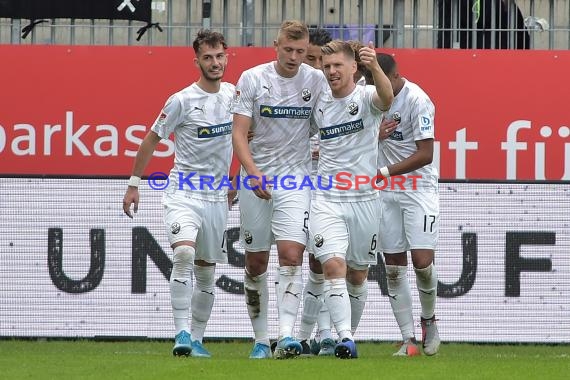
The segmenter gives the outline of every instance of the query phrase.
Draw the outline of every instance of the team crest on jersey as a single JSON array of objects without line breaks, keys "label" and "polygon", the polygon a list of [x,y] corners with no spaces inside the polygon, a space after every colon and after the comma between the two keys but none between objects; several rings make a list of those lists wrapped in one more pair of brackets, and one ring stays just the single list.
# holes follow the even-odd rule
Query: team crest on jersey
[{"label": "team crest on jersey", "polygon": [[420,131],[423,132],[429,132],[431,131],[433,127],[432,120],[430,117],[426,116],[419,116],[420,120]]},{"label": "team crest on jersey", "polygon": [[398,125],[401,121],[401,114],[397,111],[392,114],[392,120],[394,120]]},{"label": "team crest on jersey", "polygon": [[321,234],[316,234],[314,237],[314,242],[316,247],[321,248],[324,243],[324,239]]},{"label": "team crest on jersey", "polygon": [[199,139],[210,138],[225,135],[231,134],[232,130],[232,122],[223,124],[217,125],[212,126],[198,127],[197,134]]},{"label": "team crest on jersey", "polygon": [[253,238],[250,232],[248,231],[244,231],[244,240],[246,244],[251,244],[253,240]]},{"label": "team crest on jersey", "polygon": [[177,222],[176,222],[171,225],[171,233],[175,235],[179,233],[181,228],[180,224]]},{"label": "team crest on jersey", "polygon": [[312,95],[311,94],[310,90],[306,88],[305,87],[302,91],[301,96],[302,94],[302,99],[307,102],[310,100]]},{"label": "team crest on jersey", "polygon": [[349,114],[354,116],[355,115],[358,113],[359,109],[358,105],[354,102],[352,102],[347,106]]}]

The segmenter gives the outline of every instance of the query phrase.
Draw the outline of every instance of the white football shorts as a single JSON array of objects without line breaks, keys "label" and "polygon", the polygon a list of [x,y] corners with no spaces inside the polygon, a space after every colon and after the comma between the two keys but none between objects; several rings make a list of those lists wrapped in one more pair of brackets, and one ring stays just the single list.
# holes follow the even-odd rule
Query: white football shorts
[{"label": "white football shorts", "polygon": [[196,242],[196,260],[203,260],[209,263],[227,263],[227,253],[225,236],[228,210],[228,202],[210,201],[192,198],[190,192],[177,192],[175,193],[164,193],[162,201],[164,210],[164,219],[169,241],[171,245],[177,242],[187,240]]},{"label": "white football shorts", "polygon": [[241,228],[240,229],[240,241],[247,252],[255,252],[269,251],[273,241],[294,241],[306,246],[308,235],[308,225],[311,191],[307,186],[299,190],[271,189],[272,197],[269,201],[257,197],[253,191],[243,188],[239,190]]},{"label": "white football shorts", "polygon": [[332,257],[343,257],[349,267],[359,270],[364,270],[370,265],[377,265],[378,234],[377,226],[380,221],[380,203],[379,199],[357,202],[332,202],[322,199],[312,201],[309,227],[311,248],[315,256],[319,261],[324,262]]},{"label": "white football shorts", "polygon": [[435,250],[437,245],[439,229],[439,192],[425,192],[411,191],[407,192],[391,191],[381,191],[381,220],[379,233],[380,239],[380,245],[384,253],[399,253],[414,249],[426,249]]}]

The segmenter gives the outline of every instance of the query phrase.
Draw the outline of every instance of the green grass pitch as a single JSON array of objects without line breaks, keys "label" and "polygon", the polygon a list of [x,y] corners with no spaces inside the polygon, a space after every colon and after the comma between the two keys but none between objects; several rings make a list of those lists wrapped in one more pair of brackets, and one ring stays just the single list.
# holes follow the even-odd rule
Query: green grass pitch
[{"label": "green grass pitch", "polygon": [[315,357],[286,360],[249,360],[247,356],[253,344],[242,342],[206,342],[206,346],[214,356],[210,359],[176,358],[171,355],[172,342],[158,341],[102,342],[85,340],[77,341],[8,340],[0,340],[0,379],[7,379],[173,379],[197,380],[216,379],[267,379],[271,380],[328,379],[385,379],[389,380],[404,379],[568,379],[570,375],[570,345],[497,345],[443,344],[439,354],[433,357],[422,356],[410,358],[392,357],[397,347],[389,343],[358,343],[359,358],[354,360],[344,360],[328,357]]}]

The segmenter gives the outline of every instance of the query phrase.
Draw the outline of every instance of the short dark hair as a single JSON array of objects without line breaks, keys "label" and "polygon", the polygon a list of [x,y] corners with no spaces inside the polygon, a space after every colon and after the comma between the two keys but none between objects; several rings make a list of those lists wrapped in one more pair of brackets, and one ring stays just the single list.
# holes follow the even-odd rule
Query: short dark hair
[{"label": "short dark hair", "polygon": [[396,62],[392,55],[384,53],[377,53],[377,60],[379,64],[385,75],[389,75],[389,74],[393,73],[397,66]]},{"label": "short dark hair", "polygon": [[208,29],[201,29],[197,34],[196,38],[193,42],[193,49],[198,56],[200,47],[205,44],[212,48],[217,46],[222,45],[223,49],[227,49],[227,45],[224,37],[222,33],[212,31]]},{"label": "short dark hair", "polygon": [[323,46],[332,40],[331,34],[327,30],[320,28],[316,28],[314,29],[310,29],[309,32],[309,43],[316,46]]}]

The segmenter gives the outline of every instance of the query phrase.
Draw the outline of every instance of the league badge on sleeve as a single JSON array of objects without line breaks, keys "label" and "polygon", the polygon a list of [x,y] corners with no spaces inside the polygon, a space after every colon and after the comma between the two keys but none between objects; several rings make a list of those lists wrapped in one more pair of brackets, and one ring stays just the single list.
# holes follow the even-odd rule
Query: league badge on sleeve
[{"label": "league badge on sleeve", "polygon": [[234,104],[238,104],[240,101],[240,99],[241,95],[240,90],[236,89],[236,90],[233,97],[233,102]]},{"label": "league badge on sleeve", "polygon": [[433,133],[433,125],[432,118],[428,116],[419,116],[420,132],[423,133]]}]

